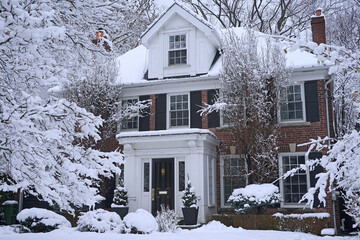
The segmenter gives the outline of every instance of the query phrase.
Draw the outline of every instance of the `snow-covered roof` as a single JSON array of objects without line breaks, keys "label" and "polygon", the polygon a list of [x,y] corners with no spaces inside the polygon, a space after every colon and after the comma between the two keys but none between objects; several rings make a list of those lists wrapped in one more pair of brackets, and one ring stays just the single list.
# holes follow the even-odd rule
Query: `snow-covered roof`
[{"label": "snow-covered roof", "polygon": [[209,130],[205,129],[189,128],[191,129],[180,129],[160,130],[155,131],[137,132],[122,132],[120,133],[115,137],[120,138],[139,137],[157,136],[174,135],[196,134],[206,134],[211,136],[215,138],[217,138],[215,134]]},{"label": "snow-covered roof", "polygon": [[[192,22],[204,30],[212,32],[208,36],[213,36],[216,40],[221,42],[228,33],[230,31],[241,37],[247,30],[241,27],[226,29],[218,29],[213,25],[202,17],[178,2],[176,2],[169,7],[154,21],[142,35],[142,42],[146,45],[148,41],[159,29],[174,13],[175,12],[181,14],[191,14],[183,17],[196,19],[197,20]],[[145,77],[148,67],[148,49],[143,45],[141,45],[118,57],[119,71],[119,75],[116,82],[121,85],[130,85],[150,82]],[[285,55],[287,67],[291,68],[295,70],[305,68],[314,68],[324,66],[324,64],[319,62],[316,56],[304,50],[296,49],[297,50],[290,51]],[[202,75],[202,77],[218,77],[221,71],[222,65],[221,57],[219,57],[206,74]],[[272,36],[263,34],[259,32],[255,32],[255,34],[258,38],[258,46],[261,48],[266,41],[265,39]],[[163,80],[150,80],[153,81],[165,81]]]},{"label": "snow-covered roof", "polygon": [[[149,81],[143,77],[146,73],[148,65],[147,61],[148,59],[148,51],[146,47],[141,45],[118,57],[119,71],[119,75],[117,81],[118,84],[123,85],[130,85],[140,83],[145,83]],[[297,49],[293,51],[290,51],[285,55],[286,59],[286,64],[289,68],[298,69],[325,66],[321,63],[320,63],[315,55],[301,49]],[[201,77],[213,77],[219,76],[222,66],[221,56],[211,67],[207,74],[202,75]],[[233,28],[235,34],[240,34],[244,31],[237,28]]]}]

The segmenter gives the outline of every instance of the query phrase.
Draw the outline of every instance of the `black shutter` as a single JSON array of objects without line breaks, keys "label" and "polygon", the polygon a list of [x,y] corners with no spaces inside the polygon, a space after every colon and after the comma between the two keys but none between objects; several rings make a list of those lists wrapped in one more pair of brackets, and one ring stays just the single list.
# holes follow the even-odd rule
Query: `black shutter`
[{"label": "black shutter", "polygon": [[[219,127],[220,125],[220,116],[219,112],[213,111],[212,113],[208,114],[208,127],[210,128]],[[214,90],[208,90],[207,93],[207,100],[208,104],[213,104],[215,101],[218,94],[218,90],[212,89]]]},{"label": "black shutter", "polygon": [[166,94],[160,94],[155,96],[155,130],[166,130]]},{"label": "black shutter", "polygon": [[320,121],[319,110],[318,92],[317,85],[317,81],[308,81],[310,82],[305,82],[304,86],[305,90],[305,95],[306,115],[306,121],[311,122],[315,122]]},{"label": "black shutter", "polygon": [[[139,118],[139,131],[149,131],[150,129],[150,107],[148,107],[143,113],[144,116]],[[148,95],[144,96],[140,96],[139,99],[140,101],[149,100],[150,98],[150,96]]]},{"label": "black shutter", "polygon": [[190,127],[193,128],[201,128],[202,126],[202,118],[198,112],[201,108],[201,102],[202,98],[201,95],[201,91],[192,91],[194,92],[190,92]]},{"label": "black shutter", "polygon": [[[315,177],[317,174],[323,172],[323,167],[319,165],[317,165],[312,172],[311,170],[310,173],[310,187],[315,187],[317,180]],[[313,152],[309,153],[309,160],[312,160],[319,159],[322,157],[322,153],[320,152]],[[318,198],[318,190],[314,195],[314,202],[313,206],[317,208],[318,207],[324,207],[322,203],[321,205],[320,202]]]}]

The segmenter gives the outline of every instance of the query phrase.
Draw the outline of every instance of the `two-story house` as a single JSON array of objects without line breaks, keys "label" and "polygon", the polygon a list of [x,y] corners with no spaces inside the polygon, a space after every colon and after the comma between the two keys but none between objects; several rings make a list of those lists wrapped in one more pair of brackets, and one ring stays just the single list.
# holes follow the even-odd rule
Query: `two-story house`
[{"label": "two-story house", "polygon": [[[205,222],[213,214],[230,208],[227,199],[234,189],[246,185],[246,179],[241,173],[244,166],[244,161],[231,140],[231,135],[220,113],[215,112],[201,117],[198,111],[205,103],[211,103],[220,87],[219,75],[221,68],[221,57],[218,52],[223,38],[213,25],[179,4],[175,3],[144,32],[141,39],[142,45],[119,57],[120,67],[119,83],[123,85],[123,105],[150,98],[152,103],[147,116],[128,119],[123,121],[117,139],[124,147],[125,160],[124,175],[125,186],[129,192],[129,203],[130,211],[142,208],[155,214],[160,208],[160,204],[166,204],[176,211],[177,215],[182,216],[181,207],[181,197],[188,177],[195,188],[199,207],[199,222]],[[281,128],[281,136],[279,150],[279,174],[283,174],[283,170],[295,167],[311,158],[319,157],[322,153],[315,152],[306,157],[307,147],[297,147],[298,144],[308,142],[310,138],[324,137],[332,133],[331,116],[328,111],[330,103],[326,99],[326,90],[331,80],[327,66],[319,64],[316,57],[309,53],[298,50],[287,54],[287,65],[292,68],[291,84],[288,88],[288,100],[279,112],[279,124]],[[298,209],[302,212],[305,204],[298,203],[301,197],[314,182],[315,172],[298,172],[293,177],[280,182],[280,188],[283,199],[281,209]],[[325,42],[325,25],[323,16],[313,17],[314,42]],[[313,211],[332,212],[327,208],[321,208]],[[324,36],[320,41],[316,36]]]}]

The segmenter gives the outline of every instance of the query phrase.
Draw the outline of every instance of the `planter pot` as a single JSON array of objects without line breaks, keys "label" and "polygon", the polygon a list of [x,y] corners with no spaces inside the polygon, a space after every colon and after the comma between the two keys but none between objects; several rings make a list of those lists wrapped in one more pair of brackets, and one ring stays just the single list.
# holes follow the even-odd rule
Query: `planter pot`
[{"label": "planter pot", "polygon": [[194,208],[183,207],[182,210],[184,218],[184,225],[195,225],[197,224],[198,212],[198,208],[192,207]]},{"label": "planter pot", "polygon": [[118,207],[114,208],[113,206],[112,211],[117,213],[121,218],[123,221],[124,217],[128,214],[129,207]]}]

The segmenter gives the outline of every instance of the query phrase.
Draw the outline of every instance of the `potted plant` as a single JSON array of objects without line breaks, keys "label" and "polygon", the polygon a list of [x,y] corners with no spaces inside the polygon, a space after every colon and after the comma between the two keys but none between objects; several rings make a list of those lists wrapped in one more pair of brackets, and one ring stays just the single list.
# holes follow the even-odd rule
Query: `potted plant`
[{"label": "potted plant", "polygon": [[121,218],[122,220],[127,214],[129,209],[127,205],[128,203],[128,194],[127,190],[124,186],[123,181],[121,180],[119,185],[115,188],[114,193],[113,202],[111,205],[112,210],[117,213]]},{"label": "potted plant", "polygon": [[197,224],[198,212],[197,200],[194,187],[192,187],[191,182],[188,180],[182,199],[183,205],[182,210],[184,218],[184,224],[187,225],[195,225]]}]

